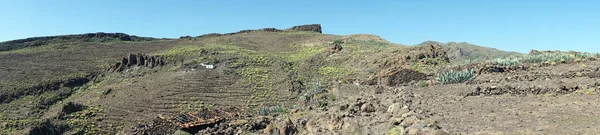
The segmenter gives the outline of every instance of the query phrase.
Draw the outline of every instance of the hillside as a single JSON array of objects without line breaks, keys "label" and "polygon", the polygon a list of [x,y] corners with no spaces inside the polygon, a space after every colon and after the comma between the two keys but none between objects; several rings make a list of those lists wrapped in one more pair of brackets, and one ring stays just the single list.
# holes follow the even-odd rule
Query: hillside
[{"label": "hillside", "polygon": [[[0,51],[0,134],[223,134],[452,134],[574,134],[597,133],[600,122],[599,110],[598,101],[600,54],[544,51],[502,59],[495,59],[512,53],[461,43],[447,43],[425,42],[416,46],[408,46],[392,43],[375,35],[362,34],[342,35],[323,34],[323,29],[317,23],[284,29],[268,28],[220,34],[216,33],[172,39],[146,38],[123,40],[124,34],[107,34],[112,36],[85,36],[90,34],[59,36],[48,38],[31,38],[0,43],[10,49]],[[482,61],[463,64],[450,63],[467,57],[490,58]]]},{"label": "hillside", "polygon": [[435,44],[439,44],[443,47],[446,52],[452,63],[462,63],[466,61],[470,61],[475,60],[484,61],[493,59],[498,58],[502,58],[515,55],[521,55],[521,53],[504,51],[492,48],[471,44],[464,42],[459,42],[461,43],[454,42],[442,43],[434,41],[426,41],[417,45]]},{"label": "hillside", "polygon": [[36,37],[0,42],[0,51],[7,51],[25,48],[30,47],[35,47],[43,45],[46,45],[54,43],[77,42],[100,42],[123,41],[145,41],[160,40],[154,38],[146,37],[142,37],[134,36],[123,33],[107,33],[100,32],[96,33],[76,34],[68,35],[52,36],[40,37]]}]

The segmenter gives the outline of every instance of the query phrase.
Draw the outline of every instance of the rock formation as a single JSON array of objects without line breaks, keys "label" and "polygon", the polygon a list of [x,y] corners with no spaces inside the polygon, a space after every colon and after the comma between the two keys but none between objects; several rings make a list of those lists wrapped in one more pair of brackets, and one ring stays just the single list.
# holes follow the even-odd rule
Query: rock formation
[{"label": "rock formation", "polygon": [[379,85],[392,86],[396,86],[414,81],[425,80],[427,77],[427,75],[414,70],[408,69],[396,69],[398,70],[391,71],[387,73],[371,78],[361,83],[364,85]]},{"label": "rock formation", "polygon": [[334,46],[330,48],[330,54],[332,54],[337,53],[342,51],[343,47],[339,44],[334,44]]},{"label": "rock formation", "polygon": [[416,54],[412,56],[415,56],[413,57],[407,57],[407,60],[412,62],[416,62],[423,59],[428,58],[442,58],[444,61],[449,62],[449,58],[448,58],[446,53],[443,49],[441,45],[437,44],[433,44],[431,45],[423,45],[416,49],[413,49]]},{"label": "rock formation", "polygon": [[111,71],[115,71],[120,72],[128,68],[135,66],[151,68],[162,66],[165,64],[164,58],[155,56],[150,56],[152,55],[137,53],[139,54],[130,54],[126,57],[122,58],[121,62],[117,62],[114,66],[109,69]]},{"label": "rock formation", "polygon": [[198,36],[196,38],[215,37],[230,35],[233,35],[247,33],[258,31],[276,32],[291,31],[304,31],[317,32],[322,33],[322,29],[320,24],[308,24],[310,25],[306,25],[294,26],[291,28],[284,30],[282,30],[274,28],[267,28],[251,30],[242,30],[237,32],[220,34],[218,33],[211,33]]},{"label": "rock formation", "polygon": [[291,28],[287,30],[298,31],[310,31],[315,32],[322,33],[322,29],[320,24],[310,24],[306,25],[294,26]]}]

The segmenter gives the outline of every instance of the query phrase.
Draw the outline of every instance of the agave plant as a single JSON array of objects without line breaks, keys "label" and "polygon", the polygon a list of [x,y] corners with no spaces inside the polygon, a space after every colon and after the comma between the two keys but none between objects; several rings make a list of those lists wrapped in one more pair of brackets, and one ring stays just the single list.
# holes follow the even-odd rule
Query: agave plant
[{"label": "agave plant", "polygon": [[523,57],[518,58],[518,61],[525,63],[530,63],[549,62],[562,62],[571,61],[578,57],[575,55],[568,54],[564,53],[547,53],[545,54],[541,54],[525,55],[521,56]]},{"label": "agave plant", "polygon": [[267,116],[267,115],[271,114],[270,109],[267,107],[265,106],[263,107],[258,110],[258,114],[263,116]]},{"label": "agave plant", "polygon": [[473,78],[475,74],[475,71],[472,69],[464,69],[466,70],[458,71],[448,71],[441,74],[436,77],[436,81],[441,84],[448,84],[459,83],[467,81]]},{"label": "agave plant", "polygon": [[258,114],[264,116],[265,116],[272,114],[279,114],[288,113],[288,109],[283,106],[272,106],[270,107],[264,106],[262,107],[258,110]]},{"label": "agave plant", "polygon": [[492,60],[492,62],[498,65],[503,66],[515,66],[520,64],[520,61],[519,61],[515,59],[496,59]]},{"label": "agave plant", "polygon": [[543,57],[544,54],[536,54],[534,55],[523,55],[522,57],[518,58],[518,60],[524,63],[536,63],[543,62],[546,60]]}]

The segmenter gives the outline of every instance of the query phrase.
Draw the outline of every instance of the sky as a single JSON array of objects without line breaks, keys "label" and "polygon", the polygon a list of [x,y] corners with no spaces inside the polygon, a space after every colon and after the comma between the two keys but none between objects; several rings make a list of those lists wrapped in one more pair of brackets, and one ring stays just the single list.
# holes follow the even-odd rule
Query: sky
[{"label": "sky", "polygon": [[223,33],[234,32],[245,29],[257,29],[271,27],[283,29],[302,24],[322,24],[323,33],[340,35],[359,34],[374,34],[395,43],[413,45],[428,40],[443,42],[465,42],[508,51],[527,52],[532,49],[545,50],[570,50],[592,52],[600,52],[600,1],[596,0],[396,0],[361,1],[353,0],[187,0],[26,0],[0,0],[0,41],[5,41],[30,37],[103,32],[120,32],[138,36],[144,36],[162,38],[177,38],[185,35],[196,36],[208,33]]}]

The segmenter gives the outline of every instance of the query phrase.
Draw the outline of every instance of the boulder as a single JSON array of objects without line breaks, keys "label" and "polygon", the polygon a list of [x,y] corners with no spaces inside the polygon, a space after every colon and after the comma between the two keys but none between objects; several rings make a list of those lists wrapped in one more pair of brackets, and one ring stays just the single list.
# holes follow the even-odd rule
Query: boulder
[{"label": "boulder", "polygon": [[343,48],[340,44],[334,44],[334,46],[330,48],[330,54],[341,52]]},{"label": "boulder", "polygon": [[374,105],[369,103],[367,104],[363,104],[360,108],[361,111],[369,113],[377,111],[376,110],[376,109]]}]

